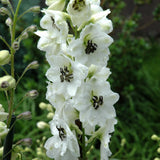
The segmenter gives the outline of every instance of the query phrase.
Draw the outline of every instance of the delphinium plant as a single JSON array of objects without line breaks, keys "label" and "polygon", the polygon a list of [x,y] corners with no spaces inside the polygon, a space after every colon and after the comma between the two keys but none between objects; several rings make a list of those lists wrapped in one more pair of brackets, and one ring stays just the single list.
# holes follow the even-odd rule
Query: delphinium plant
[{"label": "delphinium plant", "polygon": [[[14,8],[12,3],[8,0],[1,0],[1,4],[5,6],[0,8],[0,16],[4,16],[6,17],[6,21],[5,22],[9,29],[10,37],[9,43],[5,38],[0,32],[0,36],[1,44],[5,44],[6,48],[5,50],[1,50],[0,53],[0,68],[4,73],[5,74],[0,76],[0,88],[1,96],[4,92],[8,106],[8,110],[7,110],[7,106],[3,106],[0,104],[0,146],[0,150],[3,151],[0,156],[3,160],[8,160],[12,159],[20,158],[19,154],[15,153],[16,154],[12,154],[13,151],[16,151],[16,147],[19,145],[24,144],[28,145],[31,144],[31,139],[29,138],[24,137],[24,139],[18,141],[13,144],[14,140],[14,127],[18,119],[30,119],[31,117],[31,112],[29,111],[24,112],[18,115],[16,114],[16,110],[26,98],[35,98],[38,94],[39,93],[35,90],[28,91],[24,96],[22,94],[21,100],[17,102],[16,96],[16,92],[18,85],[20,81],[23,77],[26,72],[31,69],[36,69],[39,65],[37,61],[34,61],[29,64],[28,65],[24,70],[22,74],[17,76],[15,68],[15,60],[19,50],[21,41],[27,38],[28,38],[28,36],[29,32],[33,32],[36,31],[36,26],[32,25],[26,28],[18,35],[17,32],[17,25],[21,19],[23,15],[24,15],[29,12],[38,12],[40,11],[40,7],[36,6],[30,8],[23,13],[19,15],[19,11],[22,0],[19,0],[16,7]],[[2,98],[0,96],[0,103],[1,103]],[[7,111],[5,113],[4,109],[4,107]]]},{"label": "delphinium plant", "polygon": [[115,110],[113,106],[117,101],[119,97],[118,94],[111,91],[110,84],[107,80],[111,73],[109,68],[107,66],[110,54],[109,47],[114,40],[108,35],[112,30],[112,21],[105,17],[110,13],[109,9],[104,11],[100,6],[100,0],[46,0],[47,9],[41,10],[45,14],[39,23],[43,29],[36,32],[40,39],[38,43],[38,48],[41,50],[46,52],[46,58],[50,66],[46,74],[48,81],[46,99],[53,105],[55,112],[53,119],[49,122],[51,131],[53,136],[48,139],[44,145],[48,157],[57,160],[83,160],[87,159],[86,153],[90,150],[96,140],[99,139],[101,143],[100,148],[100,160],[107,160],[111,154],[109,147],[109,145],[111,134],[114,130],[114,125],[117,123]]}]

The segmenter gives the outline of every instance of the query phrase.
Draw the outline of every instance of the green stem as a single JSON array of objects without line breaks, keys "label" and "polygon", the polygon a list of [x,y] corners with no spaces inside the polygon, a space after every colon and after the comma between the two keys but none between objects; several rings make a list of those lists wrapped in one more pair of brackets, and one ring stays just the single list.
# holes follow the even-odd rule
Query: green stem
[{"label": "green stem", "polygon": [[25,11],[19,16],[17,20],[19,20],[26,14],[32,11],[31,10],[29,7],[29,9]]},{"label": "green stem", "polygon": [[9,75],[7,71],[6,71],[4,67],[0,66],[0,68],[4,71],[6,75]]},{"label": "green stem", "polygon": [[10,9],[12,14],[14,15],[14,11],[11,3],[9,0],[8,6]]},{"label": "green stem", "polygon": [[85,131],[83,127],[82,128],[82,134],[83,132],[82,137],[82,147],[81,145],[82,149],[82,155],[81,156],[82,160],[86,160],[86,152],[85,139]]},{"label": "green stem", "polygon": [[[16,28],[17,18],[21,2],[23,1],[21,0],[19,0],[16,10],[15,14],[14,15],[12,30],[11,39],[11,46],[12,46],[10,51],[11,53],[11,75],[14,79],[15,74],[14,76],[14,58],[15,50],[13,48],[13,44],[15,40]],[[15,89],[11,89],[10,94],[11,95],[10,98],[9,113],[7,125],[8,128],[9,126],[9,125],[11,121],[13,111],[13,107],[14,103],[13,104],[14,99],[14,95]]]},{"label": "green stem", "polygon": [[10,46],[5,39],[1,36],[0,35],[0,39],[5,43],[7,47],[11,50],[11,47]]}]

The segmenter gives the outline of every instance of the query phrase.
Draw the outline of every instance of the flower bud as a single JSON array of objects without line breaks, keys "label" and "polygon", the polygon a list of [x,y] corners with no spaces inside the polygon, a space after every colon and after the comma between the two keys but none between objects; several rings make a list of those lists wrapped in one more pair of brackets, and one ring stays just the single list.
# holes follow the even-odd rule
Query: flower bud
[{"label": "flower bud", "polygon": [[23,32],[20,38],[20,40],[23,40],[28,38],[28,33],[27,32]]},{"label": "flower bud", "polygon": [[14,78],[12,76],[8,75],[1,77],[0,80],[0,91],[6,91],[15,87],[16,86],[16,82]]},{"label": "flower bud", "polygon": [[5,5],[9,4],[9,0],[1,0],[2,5],[3,4],[7,4]]},{"label": "flower bud", "polygon": [[9,129],[8,129],[6,124],[4,122],[0,121],[0,137],[2,137],[2,138],[7,135]]},{"label": "flower bud", "polygon": [[49,127],[49,126],[46,122],[42,121],[38,121],[40,122],[37,122],[37,127],[40,129],[44,129]]},{"label": "flower bud", "polygon": [[37,69],[39,66],[38,61],[34,61],[30,63],[27,67],[27,69]]},{"label": "flower bud", "polygon": [[160,155],[160,146],[157,150],[157,151]]},{"label": "flower bud", "polygon": [[32,144],[32,139],[30,138],[27,138],[19,140],[16,144],[18,145],[31,146]]},{"label": "flower bud", "polygon": [[156,158],[153,159],[155,160],[160,160],[160,158],[156,157]]},{"label": "flower bud", "polygon": [[5,15],[9,15],[10,14],[8,9],[4,7],[1,7],[0,10],[0,15],[5,16]]},{"label": "flower bud", "polygon": [[42,110],[47,108],[47,104],[43,102],[42,101],[39,105],[39,108],[42,109]]},{"label": "flower bud", "polygon": [[0,52],[0,65],[3,65],[8,64],[11,58],[11,55],[10,55],[8,50],[3,50],[1,51]]},{"label": "flower bud", "polygon": [[26,97],[28,97],[34,99],[39,95],[37,94],[39,94],[37,90],[33,90],[29,91],[26,95]]},{"label": "flower bud", "polygon": [[33,6],[35,7],[31,7],[30,10],[32,12],[34,12],[39,13],[40,11],[40,6]]},{"label": "flower bud", "polygon": [[124,137],[121,141],[121,145],[123,148],[124,144],[125,146],[126,140]]},{"label": "flower bud", "polygon": [[0,147],[0,157],[2,157],[3,153],[3,147]]},{"label": "flower bud", "polygon": [[19,50],[20,46],[20,45],[18,41],[13,42],[13,45],[12,46],[15,51]]},{"label": "flower bud", "polygon": [[30,120],[32,117],[31,112],[29,111],[25,111],[27,112],[24,112],[18,115],[17,118],[20,119]]},{"label": "flower bud", "polygon": [[47,118],[50,119],[52,119],[54,115],[54,113],[50,112],[47,114]]},{"label": "flower bud", "polygon": [[10,17],[7,18],[5,24],[6,22],[6,25],[10,27],[13,23]]},{"label": "flower bud", "polygon": [[151,139],[155,141],[156,141],[160,140],[160,138],[156,135],[155,134],[151,136]]},{"label": "flower bud", "polygon": [[32,25],[30,26],[25,30],[28,32],[35,32],[37,30],[37,26],[36,25]]}]

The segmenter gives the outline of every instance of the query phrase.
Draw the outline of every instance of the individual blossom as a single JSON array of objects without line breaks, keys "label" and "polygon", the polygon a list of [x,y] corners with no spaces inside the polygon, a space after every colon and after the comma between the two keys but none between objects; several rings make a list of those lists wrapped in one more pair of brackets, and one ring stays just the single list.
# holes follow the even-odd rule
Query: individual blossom
[{"label": "individual blossom", "polygon": [[75,56],[75,60],[76,60],[85,65],[89,67],[92,64],[102,66],[106,66],[107,64],[107,60],[109,59],[109,55],[110,53],[108,48],[111,44],[113,41],[113,40],[110,36],[106,34],[100,29],[99,25],[93,24],[89,24],[83,29],[80,35],[80,38],[75,40],[72,40],[69,47],[71,56]]},{"label": "individual blossom", "polygon": [[66,56],[62,55],[60,56],[56,56],[52,57],[51,61],[52,61],[51,67],[49,69],[46,74],[47,78],[52,82],[53,82],[54,90],[55,90],[55,94],[63,94],[66,99],[71,97],[75,96],[78,87],[79,87],[86,76],[87,74],[87,68],[83,65],[77,62],[73,61],[69,58]]},{"label": "individual blossom", "polygon": [[43,10],[43,11],[45,14],[42,19],[41,18],[40,24],[42,28],[47,30],[50,34],[51,39],[52,38],[56,38],[56,42],[60,44],[61,43],[65,43],[68,35],[68,25],[66,21],[66,19],[68,16],[66,13],[58,11],[46,9],[47,10]]},{"label": "individual blossom", "polygon": [[118,94],[115,93],[111,91],[109,83],[104,81],[99,81],[95,79],[94,79],[89,82],[84,83],[79,90],[74,99],[75,103],[74,107],[79,111],[79,114],[80,120],[84,123],[88,122],[91,126],[95,126],[98,125],[103,127],[107,120],[115,117],[116,115],[115,110],[113,106],[117,101],[119,97]]},{"label": "individual blossom", "polygon": [[65,0],[46,0],[46,4],[49,6],[48,9],[60,11],[64,10],[65,4]]},{"label": "individual blossom", "polygon": [[8,113],[6,113],[4,109],[0,103],[0,121],[3,121],[7,119]]},{"label": "individual blossom", "polygon": [[53,136],[49,138],[46,142],[44,146],[47,152],[46,153],[48,157],[53,158],[56,160],[65,160],[67,159],[78,160],[79,154],[79,148],[78,143],[76,137],[70,129],[69,127],[64,120],[60,119],[59,119],[58,115],[55,115],[52,121],[50,122],[51,132],[53,135]]}]

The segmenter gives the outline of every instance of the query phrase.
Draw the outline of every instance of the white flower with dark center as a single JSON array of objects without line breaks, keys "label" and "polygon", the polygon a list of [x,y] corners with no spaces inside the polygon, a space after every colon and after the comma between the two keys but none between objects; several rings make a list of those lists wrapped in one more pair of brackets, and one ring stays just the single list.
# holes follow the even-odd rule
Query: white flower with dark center
[{"label": "white flower with dark center", "polygon": [[113,39],[108,35],[104,33],[104,32],[100,30],[100,26],[96,24],[89,24],[83,29],[80,35],[80,38],[75,40],[73,39],[69,46],[70,52],[71,55],[75,57],[76,60],[85,65],[89,67],[92,63],[93,64],[100,66],[106,66],[108,58],[110,53],[108,48],[111,44],[113,41]]},{"label": "white flower with dark center", "polygon": [[45,14],[42,19],[41,18],[40,24],[42,28],[47,30],[47,32],[48,30],[51,38],[56,38],[56,42],[59,43],[65,43],[68,35],[68,25],[66,21],[66,17],[68,16],[67,14],[63,12],[50,10],[49,9],[47,10],[43,10],[43,11]]},{"label": "white flower with dark center", "polygon": [[51,132],[53,136],[49,138],[46,142],[44,146],[47,151],[46,153],[48,157],[53,158],[56,160],[78,160],[79,155],[80,156],[79,152],[79,148],[78,143],[76,137],[70,129],[66,122],[58,117],[58,115],[55,115],[53,119],[50,123]]},{"label": "white flower with dark center", "polygon": [[79,89],[75,97],[75,103],[74,107],[80,112],[80,120],[85,123],[86,122],[93,126],[97,125],[102,126],[105,124],[107,119],[110,119],[115,117],[116,115],[115,110],[113,106],[117,101],[119,97],[118,94],[115,93],[111,91],[109,83],[104,81],[105,82],[98,80],[94,79],[92,80],[87,82],[82,85]]},{"label": "white flower with dark center", "polygon": [[56,94],[64,94],[65,99],[75,96],[78,86],[79,88],[82,82],[85,78],[87,74],[87,67],[78,63],[63,55],[60,56],[55,56],[51,59],[52,63],[46,74],[47,78],[52,82],[53,82],[53,85],[56,91],[55,95]]},{"label": "white flower with dark center", "polygon": [[67,11],[71,17],[71,18],[73,25],[78,26],[78,27],[83,23],[89,20],[91,16],[91,12],[89,0],[70,0],[70,1],[67,7]]}]

